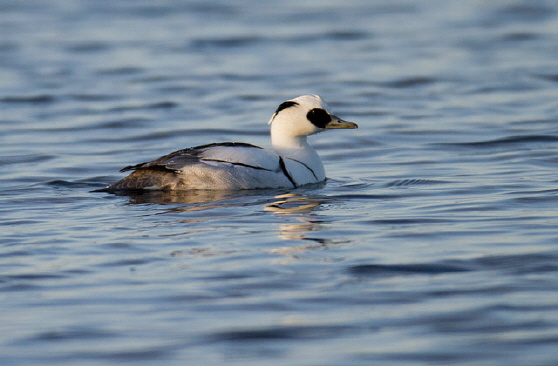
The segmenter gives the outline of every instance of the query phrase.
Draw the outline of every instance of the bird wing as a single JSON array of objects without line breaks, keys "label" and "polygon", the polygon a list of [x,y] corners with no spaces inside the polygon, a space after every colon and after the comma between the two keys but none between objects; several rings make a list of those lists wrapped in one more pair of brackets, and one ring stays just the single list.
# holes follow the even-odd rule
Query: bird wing
[{"label": "bird wing", "polygon": [[258,169],[273,171],[277,171],[281,169],[280,162],[280,157],[275,153],[254,145],[244,143],[229,142],[225,143],[216,143],[189,148],[176,151],[152,161],[126,167],[120,170],[123,172],[134,170],[158,170],[170,172],[179,172],[186,166],[198,163],[214,164],[217,163],[226,163]]}]

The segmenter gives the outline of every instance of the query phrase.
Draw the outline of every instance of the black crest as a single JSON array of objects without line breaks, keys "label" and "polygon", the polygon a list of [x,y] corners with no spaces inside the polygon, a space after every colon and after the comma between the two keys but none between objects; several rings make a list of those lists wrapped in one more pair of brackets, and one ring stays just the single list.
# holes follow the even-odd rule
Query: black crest
[{"label": "black crest", "polygon": [[331,121],[331,117],[329,113],[323,109],[319,108],[315,108],[310,110],[307,114],[307,119],[318,128],[325,128],[326,125]]},{"label": "black crest", "polygon": [[287,108],[297,105],[299,105],[299,103],[292,101],[285,101],[279,105],[277,109],[273,115],[270,121],[270,124],[272,120],[276,117],[279,112]]},{"label": "black crest", "polygon": [[275,112],[275,116],[276,115],[281,111],[285,109],[293,106],[298,105],[298,103],[293,101],[286,101],[280,104]]}]

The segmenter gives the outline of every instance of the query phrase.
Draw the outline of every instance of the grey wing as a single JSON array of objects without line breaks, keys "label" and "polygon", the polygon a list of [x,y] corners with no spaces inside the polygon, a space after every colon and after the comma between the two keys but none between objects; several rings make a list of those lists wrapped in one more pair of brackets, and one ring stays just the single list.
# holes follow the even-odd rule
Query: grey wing
[{"label": "grey wing", "polygon": [[[202,164],[210,169],[225,170],[235,166],[247,168],[251,170],[262,170],[270,172],[283,172],[294,187],[296,185],[286,170],[283,160],[276,154],[253,145],[240,143],[218,143],[179,150],[152,161],[125,167],[120,171],[133,171],[130,175],[108,187],[108,191],[147,189],[173,189],[184,185],[183,174],[190,167]],[[223,163],[224,165],[214,165]]]},{"label": "grey wing", "polygon": [[155,160],[134,165],[128,166],[120,170],[121,172],[132,171],[128,176],[106,188],[106,191],[112,192],[130,190],[157,189],[172,189],[178,184],[179,180],[177,177],[181,170],[187,165],[195,164],[200,161],[200,155],[204,148],[203,146],[198,148],[191,148],[179,150],[161,157]]},{"label": "grey wing", "polygon": [[[230,159],[232,154],[230,148],[237,148],[258,149],[259,152],[264,150],[257,146],[245,143],[229,142],[224,143],[215,143],[179,150],[163,156],[155,160],[125,167],[119,171],[122,172],[145,169],[169,171],[170,172],[176,172],[180,171],[182,167],[199,162],[203,160],[210,161],[218,161],[241,164],[243,163]],[[219,154],[212,153],[220,150],[223,149],[224,154]]]},{"label": "grey wing", "polygon": [[181,162],[182,164],[193,163],[199,160],[198,153],[197,155],[194,147],[190,149],[179,150],[167,155],[162,156],[155,160],[125,167],[120,170],[121,172],[143,170],[141,169],[159,170],[173,172],[175,172],[179,170],[177,162]]}]

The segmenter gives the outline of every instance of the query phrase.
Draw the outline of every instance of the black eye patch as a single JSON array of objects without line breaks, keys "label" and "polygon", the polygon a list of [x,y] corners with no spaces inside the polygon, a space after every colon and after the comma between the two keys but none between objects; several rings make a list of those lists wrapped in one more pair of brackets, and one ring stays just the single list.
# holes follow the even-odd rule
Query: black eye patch
[{"label": "black eye patch", "polygon": [[318,108],[314,108],[307,113],[307,119],[318,128],[325,128],[325,127],[331,120],[331,116],[324,109]]}]

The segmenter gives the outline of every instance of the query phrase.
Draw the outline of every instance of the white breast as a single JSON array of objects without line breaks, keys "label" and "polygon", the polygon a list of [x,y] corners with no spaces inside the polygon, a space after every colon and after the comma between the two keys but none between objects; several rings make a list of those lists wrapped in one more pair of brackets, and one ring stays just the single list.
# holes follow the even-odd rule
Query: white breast
[{"label": "white breast", "polygon": [[323,171],[323,167],[311,167],[298,161],[287,158],[283,160],[287,171],[296,183],[297,186],[322,182],[325,178],[325,175]]}]

